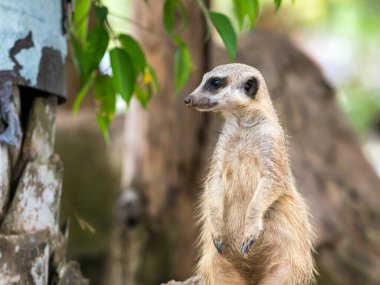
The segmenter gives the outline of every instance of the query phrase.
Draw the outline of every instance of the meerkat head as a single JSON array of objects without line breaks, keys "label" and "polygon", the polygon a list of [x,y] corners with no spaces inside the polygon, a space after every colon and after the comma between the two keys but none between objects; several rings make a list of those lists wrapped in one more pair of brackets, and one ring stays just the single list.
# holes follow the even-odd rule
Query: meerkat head
[{"label": "meerkat head", "polygon": [[260,72],[256,69],[250,66],[243,64],[237,64],[236,63],[218,66],[209,72],[205,74],[200,85],[188,96],[183,100],[187,107],[193,107],[200,111],[232,111],[253,107],[263,100],[266,101],[269,97],[264,80]]}]

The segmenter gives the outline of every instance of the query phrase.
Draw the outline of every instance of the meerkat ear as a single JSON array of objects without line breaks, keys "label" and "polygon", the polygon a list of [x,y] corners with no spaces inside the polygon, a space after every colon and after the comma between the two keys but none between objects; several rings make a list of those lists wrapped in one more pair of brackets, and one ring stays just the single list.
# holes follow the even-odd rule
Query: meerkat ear
[{"label": "meerkat ear", "polygon": [[253,99],[255,99],[255,97],[259,88],[259,83],[256,77],[250,77],[244,84],[244,90],[247,96]]}]

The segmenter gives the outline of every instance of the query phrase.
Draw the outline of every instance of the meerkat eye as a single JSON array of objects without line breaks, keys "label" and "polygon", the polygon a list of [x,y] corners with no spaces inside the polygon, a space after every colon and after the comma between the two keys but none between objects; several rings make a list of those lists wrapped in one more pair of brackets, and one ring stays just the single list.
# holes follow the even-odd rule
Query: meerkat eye
[{"label": "meerkat eye", "polygon": [[215,88],[219,88],[222,84],[222,80],[218,79],[213,79],[210,84],[211,86]]},{"label": "meerkat eye", "polygon": [[221,88],[224,87],[225,83],[225,82],[224,78],[220,78],[217,77],[209,79],[208,84],[206,85],[210,91],[213,91]]},{"label": "meerkat eye", "polygon": [[245,82],[244,86],[244,90],[247,96],[248,96],[253,99],[255,99],[255,97],[259,88],[259,83],[257,79],[258,78],[252,77]]}]

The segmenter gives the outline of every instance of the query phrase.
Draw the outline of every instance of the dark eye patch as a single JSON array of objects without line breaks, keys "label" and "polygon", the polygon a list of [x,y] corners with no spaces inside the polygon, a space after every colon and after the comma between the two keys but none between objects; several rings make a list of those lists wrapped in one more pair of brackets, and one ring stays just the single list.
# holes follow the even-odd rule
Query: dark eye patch
[{"label": "dark eye patch", "polygon": [[220,89],[226,86],[227,82],[227,79],[225,78],[217,77],[213,77],[209,79],[208,80],[205,84],[204,87],[208,92],[215,92]]}]

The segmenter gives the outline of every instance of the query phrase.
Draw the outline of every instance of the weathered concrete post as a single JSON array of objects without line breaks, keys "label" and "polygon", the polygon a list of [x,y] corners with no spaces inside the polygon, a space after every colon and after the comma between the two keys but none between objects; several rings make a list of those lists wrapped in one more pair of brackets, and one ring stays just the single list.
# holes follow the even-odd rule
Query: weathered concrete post
[{"label": "weathered concrete post", "polygon": [[63,230],[59,230],[59,220],[61,189],[63,166],[58,156],[54,154],[55,116],[57,103],[65,100],[65,63],[67,50],[65,32],[66,0],[22,0],[18,1],[2,0],[0,4],[0,159],[0,285],[19,284],[88,284],[82,277],[78,265],[72,262],[66,262],[65,253],[67,238],[67,227]]}]

